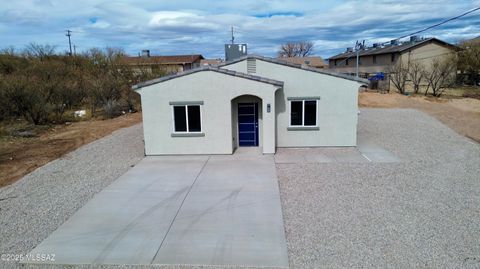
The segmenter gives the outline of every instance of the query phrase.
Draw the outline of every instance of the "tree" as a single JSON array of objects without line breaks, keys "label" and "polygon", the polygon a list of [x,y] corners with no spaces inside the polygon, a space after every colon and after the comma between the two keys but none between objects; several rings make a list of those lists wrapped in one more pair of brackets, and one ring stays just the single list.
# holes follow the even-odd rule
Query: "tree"
[{"label": "tree", "polygon": [[279,51],[278,52],[278,56],[281,57],[304,57],[313,54],[313,46],[314,48],[313,42],[307,41],[302,41],[298,42],[288,42],[282,45],[281,46]]},{"label": "tree", "polygon": [[40,60],[41,61],[51,58],[55,55],[55,51],[56,47],[51,45],[45,44],[47,45],[42,45],[34,43],[29,43],[31,44],[27,45],[23,52],[23,55],[31,59],[35,58]]},{"label": "tree", "polygon": [[460,46],[462,50],[458,52],[458,69],[467,75],[468,81],[471,84],[476,85],[480,85],[480,39],[476,39],[461,43]]},{"label": "tree", "polygon": [[425,91],[426,96],[431,88],[432,91],[432,95],[439,98],[446,88],[454,84],[455,80],[456,70],[456,59],[453,55],[452,57],[442,58],[437,58],[432,61],[429,67],[425,68],[423,74],[427,83],[427,87]]},{"label": "tree", "polygon": [[403,63],[400,59],[396,64],[393,65],[388,68],[388,71],[390,78],[391,81],[400,94],[404,94],[405,92],[406,81],[407,81],[409,73],[408,74],[408,69]]},{"label": "tree", "polygon": [[420,86],[421,83],[424,75],[424,67],[420,62],[414,61],[415,62],[410,62],[408,68],[408,73],[409,77],[412,82],[414,91],[412,91],[416,94],[418,94]]}]

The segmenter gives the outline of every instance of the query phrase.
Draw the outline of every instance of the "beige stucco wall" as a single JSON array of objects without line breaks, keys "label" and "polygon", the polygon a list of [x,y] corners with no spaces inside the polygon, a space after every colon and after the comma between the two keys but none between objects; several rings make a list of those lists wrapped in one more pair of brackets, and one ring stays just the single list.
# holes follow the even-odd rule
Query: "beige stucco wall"
[{"label": "beige stucco wall", "polygon": [[[277,129],[277,147],[305,147],[328,146],[356,146],[357,123],[358,113],[358,93],[359,83],[349,80],[319,73],[268,62],[256,59],[256,75],[273,79],[284,81],[284,85],[283,90],[277,91],[275,100]],[[319,96],[317,120],[318,118],[319,130],[294,130],[296,131],[287,130],[290,118],[289,114],[288,97],[316,97]],[[228,69],[246,73],[247,71],[247,61],[246,60],[222,67]],[[264,102],[264,108],[267,102]]]},{"label": "beige stucco wall", "polygon": [[[405,51],[400,54],[396,54],[394,63],[391,60],[391,54],[377,55],[376,58],[376,64],[373,63],[373,55],[359,57],[361,58],[361,63],[359,66],[359,73],[369,73],[371,74],[380,72],[384,72],[388,73],[388,69],[399,60],[403,61],[404,64],[407,64],[409,60],[419,62],[427,68],[431,68],[431,62],[435,59],[445,59],[455,53],[455,51],[451,49],[433,42],[420,46],[416,47],[408,51]],[[349,66],[345,65],[345,60],[337,60],[337,66],[334,65],[334,61],[329,61],[329,70],[340,73],[356,73],[356,58],[354,57],[349,60]]]},{"label": "beige stucco wall", "polygon": [[[264,153],[275,153],[275,92],[279,87],[273,85],[211,71],[202,71],[139,89],[142,102],[145,149],[147,155],[192,154],[230,154],[234,151],[232,120],[232,99],[242,95],[251,95],[260,97],[263,103],[271,103],[272,113],[266,113],[266,106],[262,106],[262,131],[263,135],[262,148]],[[203,101],[204,103],[201,108],[202,127],[203,137],[172,137],[173,128],[172,109],[170,102],[187,102]]]}]

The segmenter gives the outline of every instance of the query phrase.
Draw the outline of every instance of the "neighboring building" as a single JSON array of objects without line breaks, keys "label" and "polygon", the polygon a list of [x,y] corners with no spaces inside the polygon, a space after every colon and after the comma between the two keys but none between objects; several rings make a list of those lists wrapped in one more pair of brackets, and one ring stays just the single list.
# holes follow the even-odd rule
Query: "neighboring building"
[{"label": "neighboring building", "polygon": [[[359,55],[359,75],[366,78],[380,72],[388,73],[388,70],[400,60],[406,64],[410,61],[420,61],[428,69],[432,60],[441,57],[447,57],[458,50],[458,47],[435,38],[431,38],[423,39],[413,35],[408,42],[393,41],[388,45],[373,44],[374,46],[360,51]],[[329,69],[335,72],[354,75],[356,72],[356,52],[349,47],[346,52],[334,56],[329,58]]]},{"label": "neighboring building", "polygon": [[358,104],[358,87],[369,82],[367,80],[288,63],[275,59],[250,55],[222,64],[218,67],[205,66],[174,75],[160,78],[135,85],[134,89],[141,94],[145,149],[146,155],[191,154],[232,154],[237,147],[248,146],[261,147],[264,154],[273,154],[278,147],[356,146],[357,136]]},{"label": "neighboring building", "polygon": [[200,65],[203,66],[216,66],[222,63],[223,62],[222,59],[203,59],[200,61]]},{"label": "neighboring building", "polygon": [[289,62],[290,63],[308,66],[310,67],[317,68],[321,69],[326,67],[326,65],[322,57],[318,56],[308,56],[304,57],[282,57],[277,59],[282,60]]},{"label": "neighboring building", "polygon": [[141,56],[135,57],[128,56],[123,58],[123,63],[127,65],[133,66],[137,66],[139,68],[143,68],[150,72],[154,71],[158,71],[170,74],[192,69],[200,66],[200,61],[205,58],[201,54],[183,55],[154,56],[151,56],[149,50],[143,50]]}]

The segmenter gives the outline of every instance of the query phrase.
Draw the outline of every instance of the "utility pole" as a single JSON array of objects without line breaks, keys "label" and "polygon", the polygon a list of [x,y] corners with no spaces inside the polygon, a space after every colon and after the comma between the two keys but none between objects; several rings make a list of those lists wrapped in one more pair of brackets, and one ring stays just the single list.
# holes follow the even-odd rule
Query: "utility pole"
[{"label": "utility pole", "polygon": [[231,30],[231,42],[233,46],[234,43],[234,29],[232,25]]},{"label": "utility pole", "polygon": [[365,40],[363,40],[363,43],[358,42],[358,40],[357,39],[355,47],[356,51],[356,76],[358,79],[359,75],[359,56],[360,52],[364,47]]},{"label": "utility pole", "polygon": [[76,46],[74,43],[73,48],[73,54],[76,55]]},{"label": "utility pole", "polygon": [[71,30],[66,30],[67,34],[66,32],[66,36],[68,37],[69,43],[69,55],[72,56],[72,52],[71,37]]}]

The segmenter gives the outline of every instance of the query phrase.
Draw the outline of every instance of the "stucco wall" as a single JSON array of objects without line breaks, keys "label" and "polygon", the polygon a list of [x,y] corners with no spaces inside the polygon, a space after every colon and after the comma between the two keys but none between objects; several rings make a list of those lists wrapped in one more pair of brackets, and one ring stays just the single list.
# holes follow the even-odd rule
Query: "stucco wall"
[{"label": "stucco wall", "polygon": [[[273,79],[284,81],[284,88],[276,93],[277,147],[304,147],[327,146],[356,146],[356,141],[358,110],[358,89],[360,84],[356,82],[332,76],[290,67],[278,64],[268,62],[256,59],[256,75]],[[318,103],[318,113],[317,117],[319,126],[319,130],[297,131],[286,130],[289,125],[288,97],[313,97],[318,96],[321,98]],[[247,72],[247,60],[222,67],[241,72]]]},{"label": "stucco wall", "polygon": [[[142,101],[145,147],[147,155],[180,154],[229,154],[233,153],[232,114],[232,99],[242,95],[251,95],[258,96],[265,103],[272,103],[272,112],[275,108],[274,104],[275,92],[278,87],[268,84],[211,71],[203,71],[144,87],[139,90]],[[173,127],[172,110],[170,102],[185,102],[188,101],[204,101],[201,111],[203,137],[172,137]],[[266,113],[266,108],[262,105],[262,129],[265,137],[275,137],[275,117],[273,113]],[[263,143],[263,153],[275,153],[275,139],[265,139]]]},{"label": "stucco wall", "polygon": [[[446,59],[456,52],[451,49],[433,42],[431,42],[401,53],[396,53],[394,62],[391,61],[391,53],[379,55],[376,56],[376,63],[374,64],[372,55],[364,56],[360,57],[361,61],[359,68],[359,73],[369,73],[388,72],[389,67],[395,64],[399,59],[406,65],[410,59],[410,61],[417,61],[423,64],[426,68],[430,68],[431,64],[434,59]],[[334,64],[334,60],[329,61],[329,70],[340,73],[356,73],[356,57],[352,57],[349,61],[349,65],[346,65],[344,59],[337,59],[337,65]]]}]

